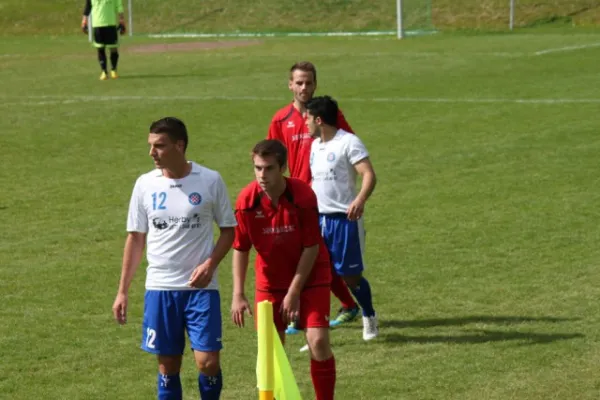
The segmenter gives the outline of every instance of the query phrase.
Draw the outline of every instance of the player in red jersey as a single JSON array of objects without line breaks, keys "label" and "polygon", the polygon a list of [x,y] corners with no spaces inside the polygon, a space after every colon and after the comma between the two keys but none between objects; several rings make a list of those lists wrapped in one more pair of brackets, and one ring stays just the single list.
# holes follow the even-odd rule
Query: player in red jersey
[{"label": "player in red jersey", "polygon": [[257,253],[255,265],[255,303],[268,300],[274,304],[274,323],[283,343],[286,325],[293,320],[305,329],[306,337],[311,356],[311,376],[317,400],[333,400],[336,375],[335,361],[329,341],[329,327],[331,264],[324,242],[320,233],[316,195],[307,184],[298,179],[284,177],[287,153],[283,144],[277,140],[263,140],[254,147],[252,154],[256,179],[242,190],[236,202],[236,219],[238,223],[235,232],[233,263],[233,295],[231,311],[233,321],[238,326],[243,327],[245,313],[251,313],[251,307],[245,295],[244,286],[249,260],[249,252],[253,246]]},{"label": "player in red jersey", "polygon": [[[310,135],[306,126],[306,109],[305,104],[312,99],[317,86],[317,75],[315,66],[311,63],[305,61],[294,64],[290,69],[288,86],[293,95],[293,102],[276,112],[271,122],[268,133],[268,139],[276,139],[284,143],[288,151],[289,172],[291,177],[300,179],[307,184],[311,184],[310,159],[310,150],[313,139]],[[336,318],[329,323],[333,327],[353,320],[359,315],[359,308],[352,296],[345,282],[336,272],[332,274],[331,290],[341,303],[341,307]],[[337,119],[337,127],[351,133],[354,133],[340,110]],[[294,334],[300,332],[292,322],[285,333]]]}]

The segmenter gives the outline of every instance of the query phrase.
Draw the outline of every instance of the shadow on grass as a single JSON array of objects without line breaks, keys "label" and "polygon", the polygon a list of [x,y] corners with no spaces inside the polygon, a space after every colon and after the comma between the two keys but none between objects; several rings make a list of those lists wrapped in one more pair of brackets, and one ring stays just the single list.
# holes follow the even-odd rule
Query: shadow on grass
[{"label": "shadow on grass", "polygon": [[577,318],[541,317],[507,316],[474,316],[470,316],[451,318],[441,318],[410,320],[380,320],[381,327],[412,328],[423,328],[441,326],[461,326],[471,324],[486,324],[509,325],[536,322],[556,323],[577,320]]},{"label": "shadow on grass", "polygon": [[507,341],[519,341],[523,344],[540,344],[549,343],[561,340],[567,340],[585,337],[582,333],[541,333],[485,330],[469,330],[463,335],[445,335],[415,336],[398,334],[394,333],[381,335],[380,340],[396,343],[415,343],[426,344],[441,343],[464,344],[472,344]]}]

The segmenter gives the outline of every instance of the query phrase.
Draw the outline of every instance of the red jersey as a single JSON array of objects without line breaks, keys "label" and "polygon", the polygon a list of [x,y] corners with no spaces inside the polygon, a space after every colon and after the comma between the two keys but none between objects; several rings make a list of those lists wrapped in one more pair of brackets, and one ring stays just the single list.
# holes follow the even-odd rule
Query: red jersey
[{"label": "red jersey", "polygon": [[[305,123],[305,119],[299,111],[294,107],[293,103],[281,109],[274,115],[269,128],[267,139],[275,139],[279,140],[284,144],[288,151],[288,164],[290,176],[299,179],[308,184],[311,182],[310,162],[309,162],[311,146],[313,140],[308,132],[308,129]],[[353,133],[341,110],[338,111],[337,128]]]},{"label": "red jersey", "polygon": [[235,230],[235,240],[232,248],[241,251],[249,251],[253,245],[257,252],[255,265],[256,289],[264,291],[288,290],[295,274],[299,260],[304,248],[319,245],[319,253],[314,266],[305,284],[305,288],[329,285],[331,280],[331,267],[328,253],[320,232],[316,195],[308,185],[297,179],[286,177],[286,189],[279,199],[278,206],[274,208],[269,198],[255,181],[246,186],[241,192],[236,202],[235,213],[238,224]]}]

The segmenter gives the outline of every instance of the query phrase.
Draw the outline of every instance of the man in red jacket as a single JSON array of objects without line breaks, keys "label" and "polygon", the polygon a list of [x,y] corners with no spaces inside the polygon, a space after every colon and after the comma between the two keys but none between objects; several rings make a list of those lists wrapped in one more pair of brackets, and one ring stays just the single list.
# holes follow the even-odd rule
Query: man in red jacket
[{"label": "man in red jacket", "polygon": [[[312,180],[310,169],[310,150],[313,139],[310,135],[305,123],[306,117],[306,109],[305,104],[312,99],[317,86],[317,74],[315,66],[311,62],[304,61],[294,64],[290,69],[288,86],[293,95],[293,102],[280,109],[273,117],[270,125],[267,138],[280,140],[287,148],[288,154],[289,173],[291,178],[297,178],[310,185]],[[341,303],[341,308],[336,318],[329,323],[333,327],[353,320],[359,315],[359,308],[352,296],[345,282],[337,273],[332,273],[331,290]],[[348,132],[354,133],[340,110],[337,119],[337,127]],[[300,332],[292,321],[285,333],[294,334]]]},{"label": "man in red jacket", "polygon": [[242,190],[236,202],[235,213],[238,224],[235,231],[233,262],[233,292],[231,312],[234,323],[238,326],[243,326],[245,313],[251,313],[251,308],[245,293],[245,281],[249,260],[249,252],[253,246],[257,253],[255,264],[255,303],[267,300],[273,303],[274,323],[283,343],[285,339],[284,331],[288,322],[297,321],[305,330],[311,357],[311,376],[317,400],[333,400],[336,376],[335,359],[331,350],[329,332],[331,262],[320,231],[316,196],[310,186],[298,179],[283,177],[286,166],[287,151],[279,140],[263,140],[254,147],[252,155],[256,179]]}]

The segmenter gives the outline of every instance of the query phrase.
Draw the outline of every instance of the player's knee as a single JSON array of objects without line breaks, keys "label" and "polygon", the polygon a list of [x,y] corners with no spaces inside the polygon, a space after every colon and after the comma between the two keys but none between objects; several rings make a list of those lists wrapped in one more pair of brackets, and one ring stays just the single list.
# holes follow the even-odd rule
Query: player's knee
[{"label": "player's knee", "polygon": [[202,373],[206,375],[213,376],[217,374],[220,368],[219,352],[201,352],[195,351],[195,359],[198,370]]},{"label": "player's knee", "polygon": [[159,355],[158,358],[159,366],[159,370],[161,374],[167,375],[171,375],[176,374],[180,372],[182,360],[181,356],[163,356]]},{"label": "player's knee", "polygon": [[318,361],[326,360],[330,358],[332,354],[329,337],[329,332],[327,328],[322,328],[312,329],[308,328],[306,336],[307,340],[312,356],[312,358]]}]

